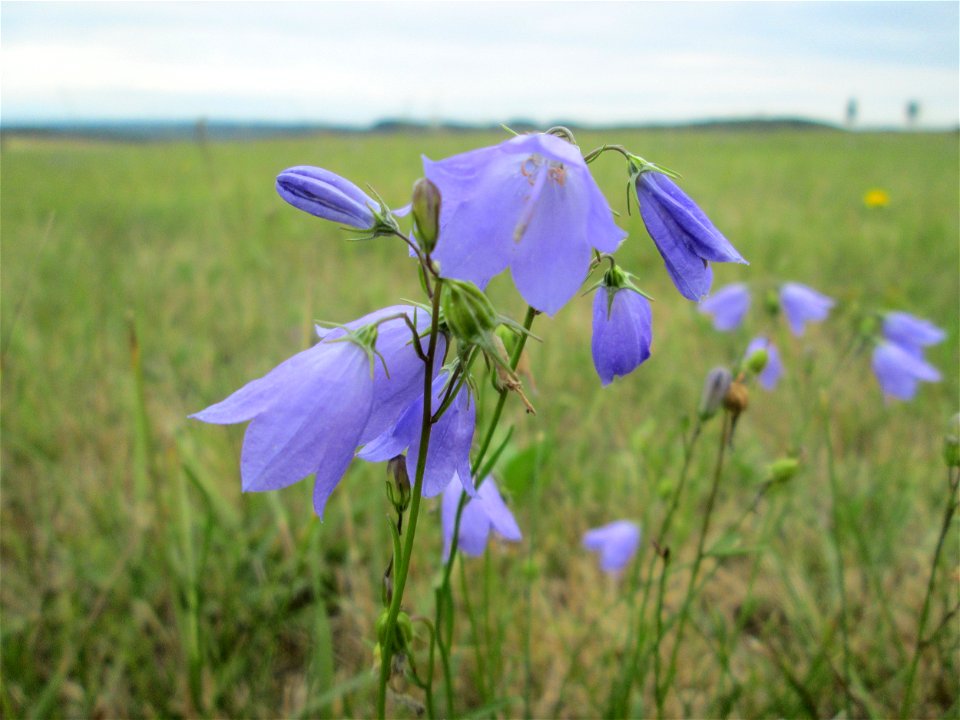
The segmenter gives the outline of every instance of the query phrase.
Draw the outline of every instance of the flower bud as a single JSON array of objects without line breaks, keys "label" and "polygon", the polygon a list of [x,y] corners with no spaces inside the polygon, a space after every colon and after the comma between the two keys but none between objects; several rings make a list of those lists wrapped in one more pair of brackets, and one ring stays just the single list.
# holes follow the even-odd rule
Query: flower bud
[{"label": "flower bud", "polygon": [[374,209],[378,204],[352,182],[325,169],[308,166],[296,166],[288,169],[279,174],[276,180],[276,188],[281,197],[295,207],[316,216],[362,230],[371,230],[376,224]]},{"label": "flower bud", "polygon": [[455,337],[470,344],[482,344],[486,339],[487,335],[495,329],[499,323],[498,314],[485,294],[472,282],[453,280],[445,280],[443,288],[442,308],[447,325]]},{"label": "flower bud", "polygon": [[766,295],[764,299],[764,305],[767,313],[773,317],[775,317],[779,314],[781,307],[780,299],[779,295],[776,291],[771,289]]},{"label": "flower bud", "polygon": [[388,477],[393,479],[392,485],[388,480],[387,490],[390,501],[399,513],[404,512],[409,505],[411,497],[411,486],[407,469],[405,456],[397,455],[388,461],[387,468]]},{"label": "flower bud", "polygon": [[790,457],[784,457],[776,460],[768,466],[767,471],[769,481],[773,483],[789,481],[797,472],[800,465],[799,459]]},{"label": "flower bud", "polygon": [[432,251],[435,246],[439,230],[439,218],[441,203],[441,198],[439,190],[435,184],[426,178],[421,178],[414,184],[412,200],[412,210],[416,226],[416,236],[423,251],[428,254]]},{"label": "flower bud", "polygon": [[960,467],[960,413],[958,413],[951,418],[947,432],[944,438],[944,449],[943,447],[944,460],[949,468]]},{"label": "flower bud", "polygon": [[747,371],[754,375],[758,375],[763,371],[767,364],[769,356],[768,351],[766,347],[758,347],[745,360],[744,366]]},{"label": "flower bud", "polygon": [[704,421],[714,416],[718,410],[732,383],[732,373],[725,367],[717,367],[709,371],[705,381],[698,409],[698,414],[701,420]]}]

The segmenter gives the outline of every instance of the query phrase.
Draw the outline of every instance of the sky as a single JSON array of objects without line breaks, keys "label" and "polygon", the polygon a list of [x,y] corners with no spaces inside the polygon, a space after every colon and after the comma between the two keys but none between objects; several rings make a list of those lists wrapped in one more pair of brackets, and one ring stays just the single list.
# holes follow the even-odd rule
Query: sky
[{"label": "sky", "polygon": [[424,2],[269,2],[68,3],[3,1],[0,5],[0,116],[2,124],[98,120],[219,120],[301,122],[368,125],[382,118],[489,123],[523,119],[537,123],[634,124],[751,117],[800,117],[842,124],[849,99],[856,98],[860,127],[903,126],[908,101],[920,103],[920,127],[955,127],[960,121],[960,2]]}]

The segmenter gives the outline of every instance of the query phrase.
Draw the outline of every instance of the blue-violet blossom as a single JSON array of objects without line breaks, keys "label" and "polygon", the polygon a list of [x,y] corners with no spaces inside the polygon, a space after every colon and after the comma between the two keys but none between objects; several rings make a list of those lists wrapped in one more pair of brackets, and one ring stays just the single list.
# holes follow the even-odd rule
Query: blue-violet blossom
[{"label": "blue-violet blossom", "polygon": [[740,326],[750,306],[751,300],[750,292],[744,283],[734,283],[725,286],[707,297],[701,302],[698,308],[701,313],[712,315],[715,329],[719,331],[730,331]]},{"label": "blue-violet blossom", "polygon": [[[476,419],[476,407],[467,383],[463,383],[450,405],[433,426],[431,431],[423,480],[423,497],[431,497],[440,493],[455,474],[460,476],[464,489],[472,496],[476,494],[470,472],[470,454]],[[422,391],[417,400],[408,407],[394,424],[358,452],[358,457],[371,462],[387,461],[407,451],[406,459],[407,471],[411,479],[415,477],[420,445],[423,414],[423,396]],[[432,412],[437,411],[444,396],[449,375],[443,372],[433,380]]]},{"label": "blue-violet blossom", "polygon": [[627,234],[614,223],[612,212],[577,147],[551,134],[534,134],[515,137],[497,145],[464,153],[436,162],[423,158],[425,176],[439,188],[441,196],[440,234],[433,255],[442,276],[471,281],[482,288],[493,277],[509,267],[517,290],[529,305],[552,316],[574,295],[587,275],[593,249],[612,254]]},{"label": "blue-violet blossom", "polygon": [[890,341],[918,356],[922,355],[924,347],[942,342],[947,334],[940,328],[926,320],[904,312],[889,312],[884,315],[882,330],[883,336]]},{"label": "blue-violet blossom", "polygon": [[756,337],[749,344],[743,358],[748,358],[756,351],[762,349],[766,350],[767,356],[766,364],[757,377],[759,383],[766,390],[770,391],[774,390],[784,372],[782,361],[777,347],[767,337]]},{"label": "blue-violet blossom", "polygon": [[[482,555],[486,547],[491,528],[508,541],[521,541],[522,535],[513,515],[503,500],[492,476],[487,476],[477,489],[476,496],[467,500],[462,511],[459,529],[458,548],[466,554],[477,557]],[[444,542],[444,558],[449,557],[453,537],[456,515],[463,486],[462,480],[455,476],[444,489],[441,504],[441,520]]]},{"label": "blue-violet blossom", "polygon": [[748,263],[691,199],[667,175],[652,169],[641,169],[636,178],[636,189],[641,216],[648,232],[654,241],[672,279],[679,292],[688,299],[698,301],[709,292],[713,275],[707,261]]},{"label": "blue-violet blossom", "polygon": [[372,230],[376,224],[375,211],[380,205],[350,181],[325,169],[309,166],[296,166],[285,170],[279,174],[276,180],[276,188],[281,197],[291,205],[315,216],[362,230]]},{"label": "blue-violet blossom", "polygon": [[908,401],[915,396],[919,382],[938,382],[941,378],[939,371],[927,362],[911,348],[906,348],[894,342],[880,341],[875,348],[872,357],[872,366],[882,390],[886,396]]},{"label": "blue-violet blossom", "polygon": [[601,569],[610,573],[616,573],[622,570],[628,563],[635,553],[640,543],[641,531],[638,525],[628,520],[620,520],[588,531],[583,538],[583,544],[585,548],[599,553],[600,565]]},{"label": "blue-violet blossom", "polygon": [[798,283],[789,282],[782,285],[780,289],[780,302],[792,333],[796,336],[803,336],[805,323],[810,322],[819,322],[825,320],[835,303],[833,299],[806,286]]},{"label": "blue-violet blossom", "polygon": [[604,387],[612,382],[615,377],[627,375],[649,358],[652,339],[652,319],[650,305],[645,297],[629,287],[610,287],[603,285],[596,292],[593,307],[593,327],[591,347],[594,365]]},{"label": "blue-violet blossom", "polygon": [[[399,413],[422,394],[423,364],[410,345],[411,332],[401,316],[379,324],[375,347],[382,358],[375,358],[373,374],[366,351],[338,329],[326,333],[318,344],[289,358],[260,379],[255,379],[220,402],[190,416],[208,423],[227,424],[251,421],[246,431],[241,454],[241,478],[243,491],[263,491],[284,488],[311,474],[316,474],[313,498],[315,512],[322,517],[325,503],[345,472],[358,445],[383,433],[395,421]],[[352,331],[392,315],[407,314],[421,330],[429,326],[429,314],[409,306],[394,306],[371,313],[345,326]]]}]

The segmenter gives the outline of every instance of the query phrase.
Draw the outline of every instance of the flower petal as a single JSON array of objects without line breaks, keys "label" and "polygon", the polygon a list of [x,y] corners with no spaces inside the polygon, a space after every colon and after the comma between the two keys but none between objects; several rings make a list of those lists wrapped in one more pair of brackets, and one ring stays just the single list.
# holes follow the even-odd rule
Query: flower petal
[{"label": "flower petal", "polygon": [[749,290],[744,283],[734,283],[725,286],[707,297],[700,304],[698,309],[701,313],[712,315],[715,329],[725,332],[730,331],[740,326],[750,306],[751,299]]}]

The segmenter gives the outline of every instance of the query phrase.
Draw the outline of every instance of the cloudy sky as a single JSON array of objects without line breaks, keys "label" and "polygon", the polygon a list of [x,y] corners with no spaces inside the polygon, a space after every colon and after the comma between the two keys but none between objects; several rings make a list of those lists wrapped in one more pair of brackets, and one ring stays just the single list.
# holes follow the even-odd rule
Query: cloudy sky
[{"label": "cloudy sky", "polygon": [[521,118],[537,122],[634,123],[751,116],[799,116],[842,123],[848,98],[857,98],[861,126],[902,126],[907,101],[919,101],[923,127],[955,126],[960,118],[960,9],[958,2],[803,2],[799,3],[653,2],[234,3],[57,3],[4,1],[0,7],[1,106],[3,123],[105,119],[218,119],[296,121],[368,124],[380,118],[498,122]]}]

